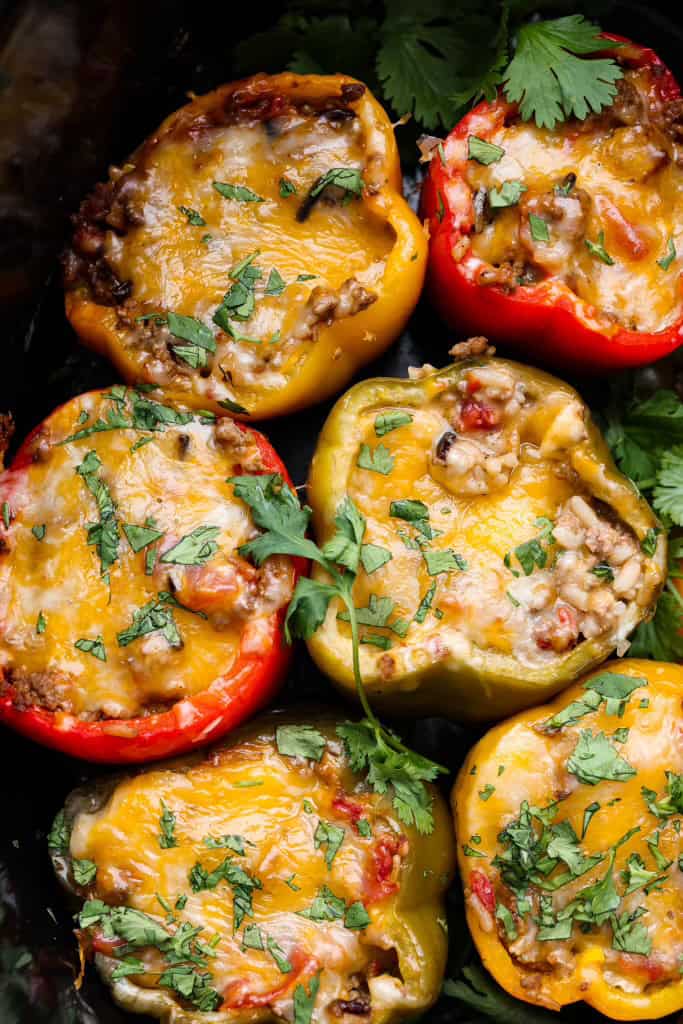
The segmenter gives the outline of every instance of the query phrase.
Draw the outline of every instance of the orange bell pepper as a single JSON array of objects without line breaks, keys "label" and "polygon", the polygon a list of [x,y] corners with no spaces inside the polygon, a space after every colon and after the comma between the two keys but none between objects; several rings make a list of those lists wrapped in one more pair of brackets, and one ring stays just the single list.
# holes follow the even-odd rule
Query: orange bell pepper
[{"label": "orange bell pepper", "polygon": [[608,663],[548,705],[521,714],[488,732],[471,751],[458,777],[452,796],[468,924],[485,966],[511,996],[556,1010],[580,999],[615,1020],[656,1019],[683,1009],[683,898],[681,894],[679,857],[683,851],[683,747],[680,742],[683,667],[637,659]]}]

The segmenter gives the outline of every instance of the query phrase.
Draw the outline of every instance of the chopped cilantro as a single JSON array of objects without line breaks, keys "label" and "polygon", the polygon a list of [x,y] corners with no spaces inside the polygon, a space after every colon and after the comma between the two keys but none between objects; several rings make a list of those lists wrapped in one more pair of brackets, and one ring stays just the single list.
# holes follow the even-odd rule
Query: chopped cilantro
[{"label": "chopped cilantro", "polygon": [[309,725],[288,725],[278,727],[276,731],[276,742],[279,753],[285,756],[298,757],[320,762],[326,749],[326,739],[319,730]]},{"label": "chopped cilantro", "polygon": [[213,188],[224,198],[241,202],[247,202],[260,203],[266,201],[246,186],[232,184],[215,181],[212,184]]},{"label": "chopped cilantro", "polygon": [[396,429],[412,422],[414,418],[410,414],[398,410],[380,414],[375,417],[374,428],[377,437],[382,437]]},{"label": "chopped cilantro", "polygon": [[468,136],[468,158],[486,166],[490,165],[501,160],[505,153],[504,149],[475,135]]},{"label": "chopped cilantro", "polygon": [[357,464],[359,468],[372,471],[384,475],[390,474],[394,466],[394,460],[388,448],[381,444],[372,450],[368,444],[362,443],[360,449]]}]

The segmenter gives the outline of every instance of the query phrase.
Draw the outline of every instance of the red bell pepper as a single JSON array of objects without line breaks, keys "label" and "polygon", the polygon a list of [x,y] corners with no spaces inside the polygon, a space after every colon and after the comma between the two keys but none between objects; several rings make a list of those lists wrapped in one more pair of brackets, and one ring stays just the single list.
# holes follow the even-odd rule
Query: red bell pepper
[{"label": "red bell pepper", "polygon": [[[465,239],[473,232],[475,222],[474,197],[465,175],[467,158],[462,142],[472,135],[488,142],[505,121],[518,113],[518,106],[507,101],[501,91],[494,102],[482,101],[458,123],[443,144],[443,160],[434,150],[422,192],[422,214],[428,221],[430,240],[428,287],[432,299],[445,321],[462,335],[483,335],[507,345],[533,361],[580,371],[605,371],[648,364],[669,354],[683,344],[683,316],[661,331],[649,333],[606,322],[595,307],[577,296],[565,283],[551,275],[535,283],[521,285],[507,292],[499,284],[479,284],[479,273],[488,265],[473,254]],[[652,99],[666,104],[681,98],[680,87],[669,70],[652,50],[613,35],[605,35],[606,40],[623,43],[617,48],[604,50],[626,67],[649,70],[649,94]]]},{"label": "red bell pepper", "polygon": [[[289,663],[291,650],[284,641],[283,628],[286,605],[268,617],[257,648],[245,629],[242,633],[239,652],[230,670],[202,691],[178,701],[165,711],[127,719],[84,720],[63,711],[54,712],[40,706],[16,707],[14,687],[5,679],[4,692],[0,693],[0,721],[33,740],[67,754],[94,762],[117,763],[138,763],[184,753],[216,740],[233,729],[270,701],[277,691]],[[37,457],[36,440],[42,436],[50,438],[49,421],[71,403],[67,403],[27,436],[11,464],[0,476],[0,508],[8,515],[25,473]],[[252,438],[258,449],[262,465],[261,473],[278,473],[289,486],[293,486],[285,466],[265,436],[245,424],[237,423],[238,429]],[[0,526],[0,559],[12,548],[15,523],[10,517],[9,527]],[[293,558],[294,581],[308,569],[305,560]],[[0,682],[4,674],[0,666]]]}]

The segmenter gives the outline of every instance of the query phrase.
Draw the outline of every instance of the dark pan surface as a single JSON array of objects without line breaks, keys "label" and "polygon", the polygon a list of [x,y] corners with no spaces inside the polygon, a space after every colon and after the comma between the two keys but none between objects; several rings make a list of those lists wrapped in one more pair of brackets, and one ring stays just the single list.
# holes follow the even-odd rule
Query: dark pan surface
[{"label": "dark pan surface", "polygon": [[[144,0],[114,3],[75,0],[4,3],[0,2],[0,284],[18,266],[12,285],[0,291],[4,307],[4,358],[0,376],[0,411],[11,410],[16,416],[19,439],[57,404],[93,386],[106,386],[117,380],[108,365],[79,348],[63,314],[56,255],[65,237],[67,218],[81,196],[106,170],[108,162],[121,160],[169,112],[182,104],[189,89],[200,93],[234,77],[229,55],[237,39],[261,29],[280,12],[274,5],[260,5],[258,11],[237,9],[237,4]],[[3,729],[0,740],[0,1024],[136,1024],[150,1018],[134,1017],[117,1010],[91,970],[78,994],[73,987],[75,955],[70,908],[53,877],[45,842],[52,818],[73,786],[104,771],[45,750]],[[670,21],[665,4],[616,3],[600,16],[603,27],[655,48],[676,74],[682,74],[683,26]],[[405,376],[409,365],[447,362],[447,349],[457,338],[446,332],[423,301],[394,349],[361,374]],[[263,426],[298,484],[303,484],[317,436],[332,402]],[[477,734],[452,723],[433,719],[398,725],[409,743],[456,771]],[[58,87],[59,116],[48,103],[46,119],[34,126],[15,114],[19,98],[3,72],[8,59],[13,64]],[[300,649],[278,704],[337,701],[331,687]],[[457,884],[450,896],[451,977],[471,955]],[[556,1017],[524,1010],[511,1024],[539,1024],[543,1021],[604,1022],[602,1016],[580,1005]],[[428,1016],[429,1024],[485,1020],[445,997]],[[579,387],[599,410],[604,384],[578,380]],[[407,185],[415,191],[415,180],[408,175]]]}]

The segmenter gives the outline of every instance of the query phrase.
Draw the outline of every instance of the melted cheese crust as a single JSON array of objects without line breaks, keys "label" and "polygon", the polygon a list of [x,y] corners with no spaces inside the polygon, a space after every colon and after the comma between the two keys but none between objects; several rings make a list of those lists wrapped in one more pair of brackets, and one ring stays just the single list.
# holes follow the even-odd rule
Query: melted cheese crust
[{"label": "melted cheese crust", "polygon": [[[62,445],[62,440],[113,412],[129,414],[127,408],[94,392],[68,402],[47,420],[33,445],[37,458],[23,469],[6,472],[2,486],[11,510],[10,550],[0,557],[0,665],[9,681],[19,685],[21,700],[86,717],[129,718],[203,691],[233,666],[248,630],[254,644],[263,643],[263,627],[274,608],[256,604],[249,623],[229,603],[241,589],[241,560],[233,558],[236,548],[256,533],[248,511],[225,480],[239,467],[243,453],[218,443],[215,426],[196,418],[181,426],[168,425],[161,432],[115,429]],[[158,543],[158,558],[199,526],[214,525],[217,551],[199,567],[157,563],[151,575],[145,573],[146,548],[135,554],[123,533],[123,524],[144,525],[150,518],[164,535]],[[99,521],[97,503],[76,469],[93,450],[102,464],[96,475],[107,485],[114,503],[119,538],[117,558],[110,571],[110,587],[102,577],[97,549],[88,543],[88,526]],[[171,590],[188,609],[171,607],[182,643],[174,647],[158,630],[120,647],[116,635],[131,626],[136,611]],[[106,662],[74,647],[77,640],[99,638],[105,646]],[[40,541],[31,530],[44,528],[44,538]],[[288,576],[280,600],[287,599]],[[41,614],[45,630],[38,631]],[[134,451],[139,440],[149,441]]]},{"label": "melted cheese crust", "polygon": [[[507,282],[492,273],[490,281],[512,288],[551,277],[564,282],[571,291],[595,308],[591,311],[606,327],[619,325],[635,331],[658,332],[680,320],[683,310],[678,253],[683,252],[683,173],[665,133],[662,115],[648,87],[650,71],[626,71],[625,84],[639,96],[643,108],[616,121],[610,110],[602,116],[551,131],[516,118],[494,130],[486,139],[505,150],[502,158],[486,167],[467,157],[467,140],[449,142],[446,155],[464,160],[465,178],[472,191],[501,189],[505,182],[521,182],[527,189],[519,204],[495,211],[493,216],[470,235],[471,254],[494,267],[511,267]],[[529,228],[528,214],[537,215],[546,222],[550,240],[534,240]],[[577,182],[567,198],[558,197],[555,191],[573,173]],[[586,243],[597,243],[602,236],[609,263],[592,253]],[[673,244],[674,254],[665,270],[657,261],[665,261]]]},{"label": "melted cheese crust", "polygon": [[[182,911],[175,911],[176,923],[187,922],[203,929],[202,940],[218,937],[210,963],[211,985],[225,998],[220,1018],[291,1019],[294,988],[322,972],[312,1020],[332,1021],[345,1014],[334,1001],[353,999],[352,992],[365,993],[372,1007],[362,1017],[376,1021],[392,1009],[416,1010],[425,996],[400,978],[399,963],[408,979],[408,961],[414,954],[397,915],[403,886],[409,875],[408,861],[418,859],[386,799],[358,790],[358,780],[346,768],[340,741],[323,725],[329,743],[320,764],[280,755],[271,736],[247,740],[185,768],[163,768],[120,782],[104,805],[93,813],[80,811],[75,817],[70,846],[71,856],[96,862],[97,876],[89,896],[140,910],[163,923],[165,915],[157,896],[174,905],[179,894],[188,896]],[[253,913],[234,929],[233,893],[227,883],[193,893],[188,878],[197,861],[211,872],[227,855],[263,884],[253,891]],[[325,886],[349,905],[362,901],[371,920],[365,928],[348,929],[341,920],[315,920],[300,916]],[[449,844],[441,842],[442,851],[420,887],[420,900],[427,904],[447,885],[450,868]],[[242,947],[244,928],[254,924],[275,940],[293,969],[283,973],[267,951]],[[343,840],[328,868],[325,845],[316,849],[315,833],[321,820],[343,829]],[[175,847],[163,849],[159,846],[161,799],[175,816]],[[205,837],[242,836],[244,857],[223,849],[207,849]],[[152,974],[135,978],[135,982],[153,988],[159,979],[158,953],[143,950],[140,954]],[[370,835],[361,835],[354,823],[361,816],[369,823]],[[390,851],[388,868],[377,852],[382,849]]]},{"label": "melted cheese crust", "polygon": [[[144,146],[126,170],[128,204],[134,222],[122,233],[107,231],[104,256],[120,280],[132,283],[131,297],[124,306],[128,329],[122,329],[123,344],[146,378],[177,390],[194,392],[216,402],[231,398],[250,408],[259,392],[281,389],[301,370],[322,326],[359,312],[376,299],[396,234],[363,198],[328,187],[314,203],[307,216],[298,218],[310,189],[330,169],[343,168],[364,172],[373,155],[367,125],[349,110],[350,117],[339,122],[312,111],[288,113],[267,122],[256,120],[218,126],[207,126],[173,131]],[[132,318],[139,314],[168,311],[197,318],[213,331],[217,348],[210,360],[210,373],[201,373],[169,355],[168,346],[175,340],[159,325],[149,321],[143,330]],[[248,318],[231,320],[237,339],[215,325],[212,318],[233,283],[228,272],[252,254],[262,275],[255,285],[255,308]],[[241,201],[223,197],[213,186],[214,181],[246,188],[262,201]],[[196,211],[206,223],[194,227],[179,207]],[[280,294],[268,285],[274,270],[285,284]],[[281,195],[283,180],[295,194]],[[347,296],[351,283],[357,294]]]},{"label": "melted cheese crust", "polygon": [[[683,876],[678,860],[683,851],[680,814],[659,818],[649,811],[641,789],[651,789],[661,802],[666,792],[666,772],[682,773],[681,714],[683,671],[679,666],[629,660],[608,664],[600,670],[649,679],[633,692],[622,715],[608,714],[607,705],[556,732],[544,732],[539,727],[571,703],[587,695],[582,684],[571,688],[558,701],[496,727],[470,752],[453,795],[461,871],[466,892],[468,919],[475,940],[483,951],[487,968],[516,996],[554,1008],[581,999],[619,1020],[659,1017],[683,1008],[683,984],[680,967],[683,950]],[[538,913],[539,888],[529,888],[534,910],[523,921],[515,914],[518,938],[507,939],[504,927],[487,911],[485,889],[475,876],[482,873],[491,881],[496,900],[515,912],[515,900],[492,862],[503,850],[498,834],[519,815],[522,802],[543,809],[560,800],[552,823],[569,822],[578,838],[583,834],[586,808],[599,804],[580,844],[585,856],[603,854],[601,864],[553,893],[547,893],[556,912],[567,905],[583,890],[606,877],[609,851],[630,829],[638,830],[617,849],[611,873],[620,899],[614,915],[633,914],[640,906],[646,911],[639,919],[652,946],[648,955],[621,952],[613,947],[613,930],[608,920],[583,932],[575,922],[569,941],[540,941],[532,916]],[[586,786],[566,769],[583,729],[611,737],[617,729],[627,730],[627,739],[615,743],[619,753],[637,773],[624,781],[600,781]],[[664,876],[663,883],[648,890],[641,887],[626,896],[623,873],[634,854],[641,858],[646,870]],[[660,868],[648,843],[658,837],[660,857],[670,866]],[[479,794],[492,789],[486,802]],[[497,935],[496,954],[490,945]]]}]

